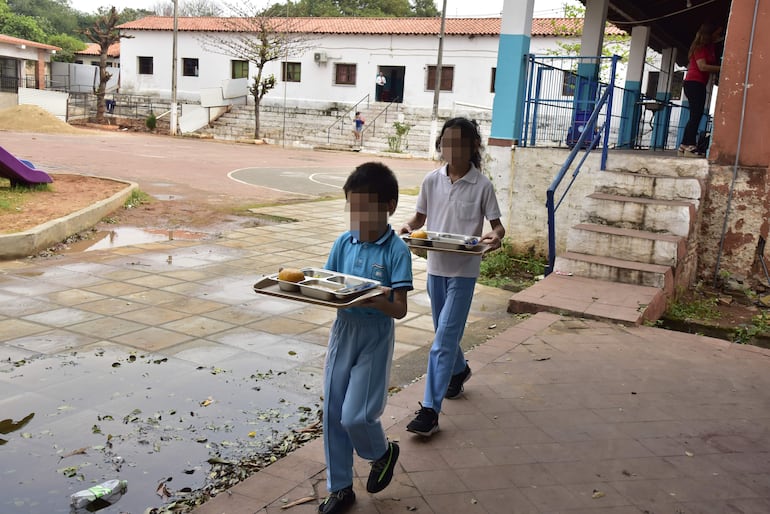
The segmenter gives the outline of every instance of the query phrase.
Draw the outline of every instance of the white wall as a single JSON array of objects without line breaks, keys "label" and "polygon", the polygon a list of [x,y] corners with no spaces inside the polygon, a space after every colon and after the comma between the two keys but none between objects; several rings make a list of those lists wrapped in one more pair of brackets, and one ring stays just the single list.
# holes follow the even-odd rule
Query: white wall
[{"label": "white wall", "polygon": [[[302,54],[289,57],[289,62],[301,62],[301,83],[290,82],[285,84],[287,102],[295,106],[316,106],[320,102],[355,103],[369,93],[374,101],[375,86],[374,79],[379,66],[405,66],[404,104],[417,107],[432,107],[433,91],[426,88],[428,66],[436,65],[438,40],[435,36],[347,35],[324,35],[312,40]],[[454,86],[452,91],[441,91],[439,107],[449,109],[457,102],[491,107],[494,95],[491,91],[491,72],[497,61],[498,41],[497,36],[447,36],[444,41],[443,66],[454,66]],[[121,93],[149,94],[171,97],[171,73],[172,33],[161,31],[126,31],[132,37],[121,40]],[[237,58],[216,53],[204,48],[200,33],[180,32],[178,36],[178,72],[177,95],[180,100],[199,101],[201,89],[221,86],[223,80],[230,78],[230,61]],[[356,85],[334,85],[335,63],[357,64]],[[281,62],[275,60],[266,66],[264,73],[275,75],[278,80],[275,90],[264,98],[267,103],[283,101],[284,83],[280,81]],[[182,77],[182,59],[186,57],[199,58],[199,77]],[[532,42],[532,53],[544,53],[547,48],[556,48],[556,38],[535,38]],[[138,75],[138,56],[153,57],[153,75]],[[315,63],[313,57],[315,52],[324,52],[327,56],[327,63]],[[256,75],[256,69],[252,66],[249,75]]]},{"label": "white wall", "polygon": [[18,93],[18,101],[19,105],[36,105],[46,110],[58,118],[63,121],[67,121],[67,109],[68,93],[54,91],[26,88],[19,88]]}]

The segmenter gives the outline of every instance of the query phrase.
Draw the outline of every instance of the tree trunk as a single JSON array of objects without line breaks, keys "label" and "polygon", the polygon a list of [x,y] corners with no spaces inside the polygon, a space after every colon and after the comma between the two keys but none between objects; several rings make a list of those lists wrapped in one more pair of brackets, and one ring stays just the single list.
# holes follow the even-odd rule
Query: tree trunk
[{"label": "tree trunk", "polygon": [[260,103],[261,99],[259,95],[255,95],[255,126],[254,139],[260,139]]},{"label": "tree trunk", "polygon": [[105,101],[106,85],[112,75],[106,71],[106,67],[107,55],[103,52],[100,57],[99,76],[99,84],[96,91],[97,107],[96,122],[100,124],[104,124]]}]

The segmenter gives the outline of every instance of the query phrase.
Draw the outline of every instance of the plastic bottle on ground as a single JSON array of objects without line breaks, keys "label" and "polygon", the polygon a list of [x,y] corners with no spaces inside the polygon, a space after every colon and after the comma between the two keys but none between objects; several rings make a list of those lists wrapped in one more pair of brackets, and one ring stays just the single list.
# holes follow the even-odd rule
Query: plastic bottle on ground
[{"label": "plastic bottle on ground", "polygon": [[127,488],[127,480],[112,479],[90,488],[73,493],[70,497],[71,507],[75,509],[82,509],[98,499],[101,499],[110,503],[111,498],[116,500],[126,492]]}]

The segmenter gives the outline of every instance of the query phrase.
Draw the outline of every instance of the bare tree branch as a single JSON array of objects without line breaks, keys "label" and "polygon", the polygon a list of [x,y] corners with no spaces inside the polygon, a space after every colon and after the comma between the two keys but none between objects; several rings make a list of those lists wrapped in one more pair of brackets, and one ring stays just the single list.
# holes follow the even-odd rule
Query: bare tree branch
[{"label": "bare tree branch", "polygon": [[249,62],[257,70],[249,89],[255,103],[255,139],[259,139],[260,130],[259,109],[262,98],[274,88],[277,81],[274,75],[264,76],[264,68],[269,62],[301,55],[309,48],[310,40],[307,27],[303,32],[299,27],[295,18],[279,18],[267,16],[266,10],[247,5],[226,5],[236,16],[218,19],[224,29],[220,32],[215,32],[201,36],[200,41],[203,48],[212,52]]}]

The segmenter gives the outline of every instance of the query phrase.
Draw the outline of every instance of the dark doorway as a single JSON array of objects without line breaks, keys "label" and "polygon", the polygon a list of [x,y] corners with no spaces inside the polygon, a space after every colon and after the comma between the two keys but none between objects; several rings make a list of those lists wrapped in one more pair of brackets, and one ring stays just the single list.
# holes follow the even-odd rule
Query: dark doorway
[{"label": "dark doorway", "polygon": [[375,100],[383,102],[390,102],[403,103],[405,68],[404,66],[378,66],[378,75],[380,71],[385,78],[385,83],[382,87],[376,83]]}]

